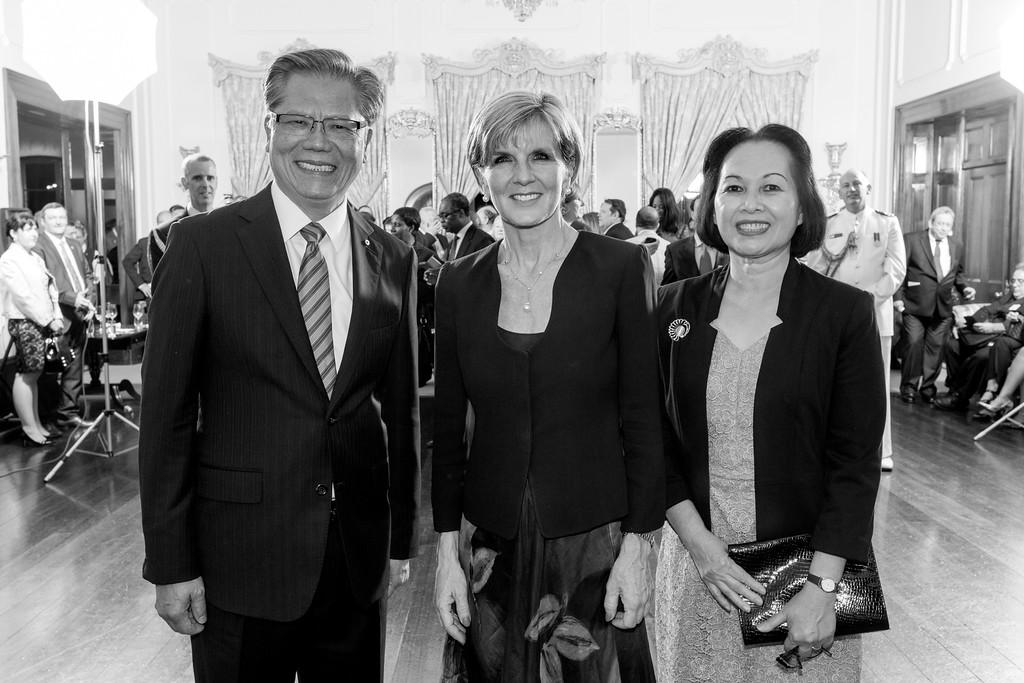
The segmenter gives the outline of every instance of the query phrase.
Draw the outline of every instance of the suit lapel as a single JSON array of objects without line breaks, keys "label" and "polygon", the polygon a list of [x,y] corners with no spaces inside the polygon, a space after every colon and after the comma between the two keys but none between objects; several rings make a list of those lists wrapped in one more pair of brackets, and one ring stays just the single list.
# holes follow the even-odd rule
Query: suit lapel
[{"label": "suit lapel", "polygon": [[238,214],[244,221],[235,225],[236,235],[259,283],[282,328],[315,384],[323,390],[323,383],[316,366],[282,237],[269,186],[249,201]]},{"label": "suit lapel", "polygon": [[370,316],[377,294],[380,275],[383,245],[379,241],[379,234],[349,205],[348,218],[351,240],[353,294],[352,313],[343,357],[341,361],[330,405],[331,411],[335,408],[342,397],[346,395],[355,375],[359,354],[371,320]]}]

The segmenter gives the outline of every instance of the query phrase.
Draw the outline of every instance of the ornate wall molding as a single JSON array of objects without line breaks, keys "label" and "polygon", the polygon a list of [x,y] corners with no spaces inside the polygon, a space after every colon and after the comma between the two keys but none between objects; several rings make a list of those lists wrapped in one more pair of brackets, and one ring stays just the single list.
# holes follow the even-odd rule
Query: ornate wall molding
[{"label": "ornate wall molding", "polygon": [[[276,52],[264,51],[259,52],[257,56],[258,64],[254,65],[237,63],[208,53],[208,64],[212,68],[214,76],[214,84],[219,87],[228,77],[233,75],[243,77],[263,79],[270,64],[280,55],[295,51],[309,49],[315,49],[317,46],[304,39],[299,38]],[[366,63],[357,64],[370,69],[388,86],[394,83],[395,53],[389,52]]]},{"label": "ornate wall molding", "polygon": [[678,61],[673,62],[639,54],[635,56],[633,70],[634,80],[645,81],[655,72],[666,72],[679,75],[693,74],[707,68],[727,76],[747,71],[768,75],[797,71],[805,78],[809,77],[818,58],[818,51],[814,50],[779,61],[769,61],[764,49],[747,47],[727,35],[717,37],[698,48],[681,50],[678,54]]},{"label": "ornate wall molding", "polygon": [[561,60],[556,50],[544,50],[526,41],[517,38],[513,38],[495,47],[476,50],[473,54],[474,62],[470,63],[450,61],[435,55],[424,54],[423,58],[428,80],[434,81],[443,73],[454,73],[460,75],[473,76],[480,75],[492,70],[497,70],[514,77],[519,76],[529,70],[536,70],[555,76],[572,74],[583,72],[596,79],[600,79],[602,66],[606,58],[605,54],[595,54],[568,61]]},{"label": "ornate wall molding", "polygon": [[637,114],[623,107],[616,107],[605,110],[595,117],[594,126],[595,130],[606,128],[621,129],[627,129],[639,131],[642,127],[641,117]]},{"label": "ornate wall molding", "polygon": [[200,152],[200,146],[187,147],[179,145],[178,149],[182,159],[192,154]]},{"label": "ornate wall molding", "polygon": [[396,139],[407,137],[417,137],[422,138],[434,136],[436,129],[436,120],[429,112],[412,108],[396,111],[388,118],[386,128],[390,137]]}]

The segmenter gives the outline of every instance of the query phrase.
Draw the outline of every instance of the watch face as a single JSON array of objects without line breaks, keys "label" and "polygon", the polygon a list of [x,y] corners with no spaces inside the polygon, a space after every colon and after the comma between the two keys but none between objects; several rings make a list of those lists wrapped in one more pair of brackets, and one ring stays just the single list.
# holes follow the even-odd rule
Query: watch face
[{"label": "watch face", "polygon": [[831,593],[836,591],[836,583],[834,580],[827,578],[822,578],[820,584],[820,586],[823,591]]}]

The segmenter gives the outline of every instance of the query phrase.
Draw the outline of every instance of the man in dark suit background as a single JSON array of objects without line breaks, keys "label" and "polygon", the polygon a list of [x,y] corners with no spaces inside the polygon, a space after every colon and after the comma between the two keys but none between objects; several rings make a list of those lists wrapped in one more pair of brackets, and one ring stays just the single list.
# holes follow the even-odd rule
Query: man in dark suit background
[{"label": "man in dark suit background", "polygon": [[955,289],[967,300],[974,299],[975,289],[966,286],[963,274],[963,244],[952,237],[955,213],[949,207],[941,206],[933,211],[929,220],[928,229],[905,234],[906,276],[900,289],[894,298],[896,309],[902,313],[902,332],[904,343],[901,372],[900,396],[904,402],[913,403],[918,395],[927,402],[933,402],[936,393],[935,382],[940,370],[941,352],[951,331],[952,321],[953,290]]},{"label": "man in dark suit background", "polygon": [[446,252],[446,260],[453,260],[475,252],[493,243],[494,239],[490,235],[474,226],[471,219],[468,200],[462,193],[452,193],[443,198],[439,206],[438,216],[444,229],[449,235],[449,242]]},{"label": "man in dark suit background", "polygon": [[634,236],[632,232],[625,226],[624,221],[626,213],[626,207],[623,199],[604,199],[599,210],[599,225],[604,235],[622,240],[626,240]]},{"label": "man in dark suit background", "polygon": [[[691,235],[678,239],[666,248],[664,274],[660,284],[664,285],[680,280],[701,275],[726,264],[729,256],[703,243],[695,231]],[[693,215],[698,215],[700,196],[694,199],[692,211]]]},{"label": "man in dark suit background", "polygon": [[59,203],[53,202],[45,205],[36,215],[37,223],[42,227],[36,249],[44,261],[48,271],[53,275],[58,292],[59,304],[64,317],[63,344],[75,352],[75,358],[63,374],[61,380],[62,388],[55,415],[43,416],[44,421],[52,423],[55,427],[65,429],[82,425],[80,402],[83,394],[82,369],[88,322],[95,314],[95,306],[88,296],[94,283],[83,245],[66,235],[68,222],[66,209]]},{"label": "man in dark suit background", "polygon": [[[152,269],[150,263],[149,245],[151,237],[148,235],[138,240],[122,260],[126,273],[136,289],[134,296],[135,301],[143,300],[148,301],[151,297]],[[156,217],[157,226],[170,223],[174,218],[172,213],[168,210],[159,211]]]},{"label": "man in dark suit background", "polygon": [[346,200],[383,103],[383,86],[370,70],[355,67],[343,52],[316,49],[281,55],[267,71],[265,124],[273,183],[252,198],[179,221],[156,277],[145,363],[140,445],[140,482],[146,549],[144,577],[156,585],[156,610],[175,631],[192,636],[193,666],[198,681],[282,681],[382,680],[385,591],[408,578],[408,559],[415,552],[419,475],[419,436],[416,370],[416,260],[411,249],[364,220]]},{"label": "man in dark suit background", "polygon": [[172,228],[180,218],[192,215],[207,213],[214,208],[216,201],[216,191],[218,183],[216,164],[212,158],[205,154],[195,153],[183,158],[180,183],[189,196],[189,200],[183,214],[157,226],[149,237],[149,249],[150,269],[155,272],[158,264],[166,250],[171,236]]}]

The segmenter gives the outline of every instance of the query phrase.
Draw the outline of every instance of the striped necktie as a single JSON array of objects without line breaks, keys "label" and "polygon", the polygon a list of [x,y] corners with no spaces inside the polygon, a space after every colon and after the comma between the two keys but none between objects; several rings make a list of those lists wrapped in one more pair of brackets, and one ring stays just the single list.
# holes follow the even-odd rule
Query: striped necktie
[{"label": "striped necktie", "polygon": [[336,370],[333,346],[330,289],[328,269],[319,247],[319,243],[325,235],[324,228],[314,221],[301,229],[300,233],[307,243],[299,271],[297,290],[301,309],[309,337],[315,361],[328,396],[332,394],[336,378]]}]

